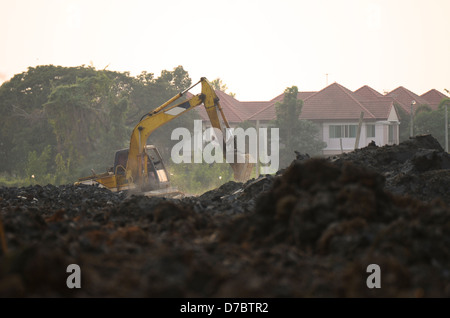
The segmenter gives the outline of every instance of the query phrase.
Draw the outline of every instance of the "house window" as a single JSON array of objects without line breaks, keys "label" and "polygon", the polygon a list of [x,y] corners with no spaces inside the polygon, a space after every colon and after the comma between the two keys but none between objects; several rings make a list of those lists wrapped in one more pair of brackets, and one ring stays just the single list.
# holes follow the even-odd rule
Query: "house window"
[{"label": "house window", "polygon": [[346,133],[345,132],[345,137],[350,138],[355,138],[356,136],[357,129],[357,125],[345,125]]},{"label": "house window", "polygon": [[375,137],[375,125],[371,124],[366,126],[366,137],[370,138],[371,137]]},{"label": "house window", "polygon": [[330,125],[329,130],[329,137],[332,138],[341,138],[342,136],[342,130],[340,125]]},{"label": "house window", "polygon": [[388,132],[388,143],[394,143],[394,127],[396,126],[392,125],[389,125]]},{"label": "house window", "polygon": [[329,128],[329,138],[355,138],[356,136],[357,129],[357,125],[330,125]]}]

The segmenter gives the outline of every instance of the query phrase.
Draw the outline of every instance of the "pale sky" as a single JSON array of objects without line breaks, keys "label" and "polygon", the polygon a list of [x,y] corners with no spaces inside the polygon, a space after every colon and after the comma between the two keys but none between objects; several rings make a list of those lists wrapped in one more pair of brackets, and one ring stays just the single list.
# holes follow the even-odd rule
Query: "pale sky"
[{"label": "pale sky", "polygon": [[366,84],[382,93],[403,86],[420,95],[433,88],[445,93],[444,89],[450,89],[450,0],[236,0],[126,0],[0,0],[0,83],[32,66],[52,64],[66,66],[92,65],[97,69],[106,68],[115,71],[129,71],[133,76],[145,71],[159,75],[162,69],[171,70],[181,64],[195,83],[202,75],[211,80],[220,77],[239,101],[258,101],[269,100],[282,93],[286,87],[297,86],[300,91],[318,91],[328,84],[337,82],[353,91]]}]

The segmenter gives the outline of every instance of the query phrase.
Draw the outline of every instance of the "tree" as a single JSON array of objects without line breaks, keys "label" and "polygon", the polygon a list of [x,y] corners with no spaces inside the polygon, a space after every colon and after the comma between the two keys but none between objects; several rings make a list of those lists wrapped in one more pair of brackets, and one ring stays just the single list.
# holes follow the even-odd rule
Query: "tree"
[{"label": "tree", "polygon": [[68,85],[61,85],[54,88],[49,96],[48,101],[44,106],[48,119],[52,126],[57,140],[57,153],[71,162],[72,166],[68,170],[74,173],[81,171],[86,172],[90,169],[104,168],[107,163],[111,162],[115,150],[126,146],[127,131],[125,125],[125,117],[127,110],[127,93],[114,88],[115,82],[104,71],[100,71],[93,76],[77,79],[76,83]]},{"label": "tree", "polygon": [[176,92],[181,91],[191,86],[192,81],[189,76],[188,72],[184,70],[184,68],[180,65],[175,67],[173,71],[169,71],[165,70],[162,71],[160,77],[156,79],[156,83],[161,83],[168,84],[170,88]]},{"label": "tree", "polygon": [[430,134],[437,139],[442,147],[444,144],[444,129],[443,131],[444,123],[444,112],[440,109],[433,111],[425,111],[421,112],[415,116],[414,123],[414,129],[415,135],[426,134]]},{"label": "tree", "polygon": [[224,83],[223,83],[222,79],[218,78],[215,79],[211,81],[211,86],[216,90],[218,90],[228,94],[230,96],[234,98],[236,97],[236,94],[231,92],[229,92],[227,93],[228,88],[226,84]]},{"label": "tree", "polygon": [[[48,179],[57,182],[72,182],[78,178],[90,173],[91,167],[101,173],[113,163],[115,150],[128,147],[131,132],[142,116],[190,86],[192,82],[187,71],[180,65],[171,71],[164,70],[157,79],[152,72],[143,72],[136,77],[132,77],[126,72],[122,73],[104,70],[96,70],[92,67],[66,67],[47,65],[34,68],[30,67],[28,71],[17,75],[0,86],[0,155],[2,159],[0,170],[3,180],[8,181],[8,175],[25,180],[30,171],[39,171],[35,175],[47,177],[28,181],[43,182]],[[171,132],[176,127],[192,128],[194,119],[198,118],[197,112],[191,111],[158,129],[150,136],[149,143],[155,144],[164,155],[170,154],[170,146],[175,142],[170,139]],[[182,102],[186,95],[176,102]],[[44,162],[38,168],[37,163]]]},{"label": "tree", "polygon": [[432,111],[432,109],[429,105],[423,104],[421,105],[419,105],[416,109],[414,113],[415,117],[416,116],[420,113],[423,112],[427,112]]},{"label": "tree", "polygon": [[284,167],[290,164],[295,157],[294,150],[311,155],[316,155],[327,145],[319,139],[319,127],[313,122],[299,119],[303,105],[303,101],[297,98],[298,93],[298,89],[295,85],[284,90],[284,98],[282,102],[277,102],[276,107],[276,120],[274,121],[275,127],[279,127],[279,134],[281,143],[280,148],[280,166]]},{"label": "tree", "polygon": [[[129,127],[130,134],[135,125],[139,122],[141,117],[145,114],[158,107],[180,92],[188,88],[192,85],[192,81],[187,71],[184,70],[182,66],[177,66],[171,71],[163,70],[160,76],[155,79],[154,74],[144,72],[135,79],[133,83],[134,90],[130,96],[130,106],[131,112],[127,120]],[[185,127],[189,129],[193,128],[194,120],[199,118],[197,111],[190,111],[160,127],[151,134],[147,143],[157,146],[163,158],[168,158],[170,155],[170,150],[176,141],[172,141],[170,137],[173,130],[178,127]],[[187,99],[185,95],[173,103],[173,105],[180,103]]]},{"label": "tree", "polygon": [[433,111],[431,109],[423,110],[418,113],[416,111],[414,122],[414,128],[415,134],[430,134],[437,139],[443,148],[445,148],[445,104],[450,105],[450,98],[443,98],[439,104],[438,109]]},{"label": "tree", "polygon": [[397,113],[398,114],[400,123],[399,128],[399,141],[401,142],[409,139],[410,135],[410,114],[407,113],[398,103],[394,102],[394,106]]},{"label": "tree", "polygon": [[56,146],[56,138],[46,116],[43,105],[47,102],[47,98],[54,86],[72,83],[79,77],[91,76],[96,73],[93,68],[77,67],[69,68],[50,65],[29,67],[27,71],[16,75],[0,86],[0,135],[0,154],[2,161],[0,172],[7,172],[13,174],[23,172],[28,161],[26,154],[30,151],[36,151],[36,153],[42,153],[48,145]]}]

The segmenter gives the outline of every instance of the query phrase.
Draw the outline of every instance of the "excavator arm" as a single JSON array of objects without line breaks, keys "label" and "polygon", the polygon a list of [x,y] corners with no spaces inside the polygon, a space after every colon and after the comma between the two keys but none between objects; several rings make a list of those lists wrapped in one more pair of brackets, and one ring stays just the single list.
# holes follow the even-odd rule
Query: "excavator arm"
[{"label": "excavator arm", "polygon": [[[230,128],[219,102],[219,99],[211,85],[203,76],[200,81],[176,95],[162,105],[142,117],[140,121],[133,130],[130,140],[130,144],[126,170],[126,178],[129,183],[134,183],[137,185],[141,185],[145,184],[147,176],[147,157],[145,151],[147,140],[153,131],[165,124],[198,106],[203,104],[209,117],[212,127],[219,129],[222,133],[224,138],[226,137],[225,128]],[[253,165],[247,163],[237,163],[231,163],[236,181],[244,181],[249,178]],[[171,105],[188,91],[200,83],[202,87],[200,94],[195,95],[191,98],[179,104]],[[225,146],[225,139],[223,144]]]}]

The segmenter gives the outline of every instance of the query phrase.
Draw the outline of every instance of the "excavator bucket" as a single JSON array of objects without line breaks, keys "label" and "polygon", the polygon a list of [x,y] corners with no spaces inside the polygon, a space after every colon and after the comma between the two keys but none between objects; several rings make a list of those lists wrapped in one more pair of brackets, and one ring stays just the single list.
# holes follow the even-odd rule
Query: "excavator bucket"
[{"label": "excavator bucket", "polygon": [[248,154],[247,154],[241,156],[244,156],[245,162],[241,163],[237,161],[234,161],[236,162],[230,164],[233,170],[234,175],[234,179],[238,182],[245,182],[249,180],[255,164],[251,162],[251,158],[249,154]]}]

